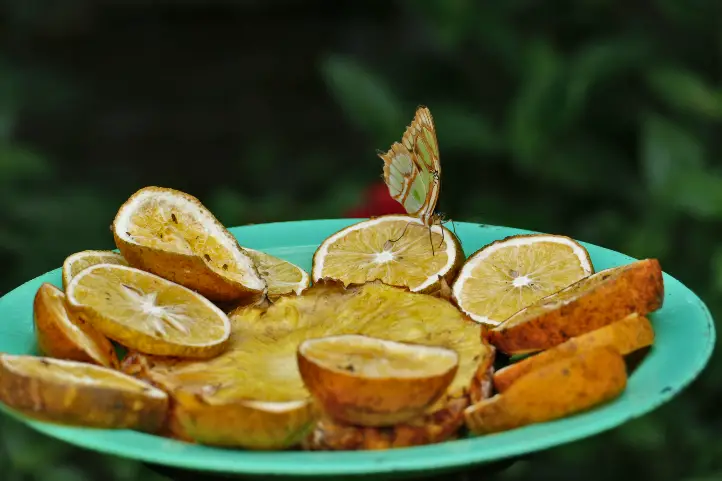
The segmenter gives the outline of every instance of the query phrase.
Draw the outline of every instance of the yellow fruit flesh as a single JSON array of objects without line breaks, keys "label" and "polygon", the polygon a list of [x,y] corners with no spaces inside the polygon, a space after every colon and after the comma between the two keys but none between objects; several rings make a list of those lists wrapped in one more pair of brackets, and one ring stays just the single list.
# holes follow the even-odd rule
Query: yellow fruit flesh
[{"label": "yellow fruit flesh", "polygon": [[81,271],[90,266],[103,263],[117,264],[127,266],[128,262],[121,254],[111,251],[83,251],[68,257],[64,266],[64,281],[68,283],[74,277]]},{"label": "yellow fruit flesh", "polygon": [[134,211],[127,226],[127,232],[137,244],[155,249],[189,255],[202,256],[207,266],[224,277],[243,283],[247,282],[249,273],[234,261],[234,254],[216,237],[221,235],[218,228],[205,219],[199,218],[194,214],[183,209],[181,201],[175,203],[160,196],[147,200]]},{"label": "yellow fruit flesh", "polygon": [[531,244],[504,247],[492,253],[475,265],[469,278],[465,280],[459,296],[466,311],[485,316],[494,322],[501,322],[524,307],[543,297],[558,291],[588,274],[570,246],[554,242],[536,242]]},{"label": "yellow fruit flesh", "polygon": [[136,392],[154,393],[155,391],[152,387],[145,383],[116,371],[88,364],[33,356],[17,356],[3,355],[1,359],[6,368],[17,374],[53,383],[69,385],[71,384],[104,387]]},{"label": "yellow fruit flesh", "polygon": [[446,243],[450,241],[447,236],[442,243],[442,235],[433,231],[430,237],[428,227],[402,219],[382,222],[371,227],[350,231],[330,245],[324,259],[323,276],[343,280],[346,284],[359,283],[379,279],[388,284],[408,286],[413,290],[426,281],[430,276],[442,271],[449,261]]},{"label": "yellow fruit flesh", "polygon": [[301,379],[296,360],[298,347],[304,340],[342,334],[361,334],[392,340],[448,347],[459,354],[459,369],[448,391],[458,395],[468,389],[481,359],[490,354],[490,348],[482,343],[480,326],[465,319],[457,309],[447,302],[430,296],[409,293],[383,284],[373,283],[346,292],[337,287],[314,286],[300,296],[283,297],[264,312],[256,308],[240,309],[230,316],[233,328],[228,349],[217,357],[203,362],[157,360],[149,375],[152,380],[171,389],[179,387],[222,400],[253,399],[268,401],[289,401],[307,398],[309,394]]},{"label": "yellow fruit flesh", "polygon": [[213,308],[211,303],[192,291],[153,275],[136,269],[98,265],[89,269],[76,278],[68,289],[68,295],[73,304],[81,305],[92,309],[116,323],[141,333],[172,343],[187,345],[204,345],[227,336],[228,326],[221,311]]},{"label": "yellow fruit flesh", "polygon": [[393,377],[400,378],[414,378],[431,376],[448,371],[457,363],[457,355],[452,351],[426,346],[414,346],[366,337],[350,335],[313,340],[301,345],[301,355],[326,368],[362,377],[377,378]]},{"label": "yellow fruit flesh", "polygon": [[309,285],[309,276],[297,266],[289,262],[262,252],[247,248],[243,248],[255,264],[260,275],[267,283],[269,296],[276,296],[286,294],[294,293],[298,294]]}]

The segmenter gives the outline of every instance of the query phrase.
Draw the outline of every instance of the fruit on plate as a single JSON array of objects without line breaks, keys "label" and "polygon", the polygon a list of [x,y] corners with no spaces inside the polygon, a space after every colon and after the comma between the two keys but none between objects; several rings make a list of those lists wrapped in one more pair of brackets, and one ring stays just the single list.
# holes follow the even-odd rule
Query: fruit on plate
[{"label": "fruit on plate", "polygon": [[444,282],[451,284],[464,260],[463,252],[456,236],[445,227],[438,225],[427,227],[419,218],[403,215],[386,215],[354,224],[339,231],[324,240],[313,256],[312,278],[315,283],[324,278],[338,280],[347,285],[379,280],[394,286],[406,287],[415,292],[431,293],[439,290]]},{"label": "fruit on plate", "polygon": [[596,347],[607,345],[616,349],[624,356],[652,345],[655,337],[654,329],[651,323],[646,317],[633,313],[622,319],[600,328],[570,339],[552,348],[530,356],[495,371],[493,378],[494,386],[498,392],[505,392],[517,379],[534,370],[563,358],[574,356],[581,352]]},{"label": "fruit on plate", "polygon": [[515,314],[488,332],[488,340],[506,354],[528,353],[550,348],[571,338],[602,327],[634,313],[644,316],[660,308],[663,302],[664,291],[662,271],[657,259],[646,259],[601,271],[540,300]]},{"label": "fruit on plate", "polygon": [[[268,308],[246,307],[237,309],[229,315],[233,328],[228,348],[218,356],[204,361],[181,360],[134,353],[122,362],[124,371],[149,381],[171,393],[185,392],[212,397],[217,412],[223,412],[226,422],[212,421],[214,415],[201,416],[196,412],[192,431],[177,433],[180,438],[207,439],[211,436],[224,439],[227,446],[258,446],[255,433],[244,428],[242,416],[229,414],[247,401],[287,403],[312,399],[303,381],[297,363],[297,350],[305,340],[350,334],[359,334],[393,341],[443,347],[458,353],[458,369],[443,396],[426,411],[425,415],[451,409],[451,400],[461,398],[467,402],[470,391],[480,392],[481,383],[489,380],[489,367],[495,351],[482,338],[480,325],[469,320],[450,303],[441,299],[376,282],[345,288],[340,283],[326,281],[314,285],[298,296],[283,296]],[[283,440],[304,430],[306,426],[299,422],[295,431],[287,426],[279,426],[275,436],[266,431],[265,436],[276,440],[278,449],[288,446]],[[328,444],[319,430],[314,428],[313,436],[321,443]],[[183,414],[172,407],[171,418]],[[413,425],[419,430],[426,430],[424,426]],[[171,421],[170,426],[184,425]],[[202,410],[203,403],[193,407]],[[393,431],[393,428],[371,428]]]},{"label": "fruit on plate", "polygon": [[504,392],[470,406],[464,412],[466,424],[472,434],[478,435],[499,432],[527,425],[556,419],[587,410],[593,407],[609,401],[622,393],[626,386],[627,380],[626,366],[622,355],[612,346],[602,346],[589,349],[570,357],[566,357],[533,370],[519,378]]},{"label": "fruit on plate", "polygon": [[72,278],[84,269],[92,265],[105,263],[125,265],[129,265],[126,259],[119,253],[107,250],[84,250],[73,254],[67,257],[64,261],[62,267],[62,283],[63,289],[66,289]]},{"label": "fruit on plate", "polygon": [[213,301],[229,301],[258,296],[265,292],[266,284],[257,271],[252,259],[244,251],[233,236],[197,198],[177,190],[159,187],[145,187],[132,195],[118,210],[112,226],[116,246],[131,266],[148,271],[194,290]]},{"label": "fruit on plate", "polygon": [[67,425],[112,429],[131,429],[153,433],[158,431],[164,423],[168,405],[168,397],[166,393],[146,383],[117,371],[88,363],[35,356],[0,354],[0,400],[10,408],[33,419]]},{"label": "fruit on plate", "polygon": [[253,261],[261,278],[267,283],[267,294],[270,299],[274,300],[281,295],[294,294],[299,294],[310,286],[310,277],[308,273],[299,267],[292,263],[261,251],[256,250],[244,247],[244,251]]},{"label": "fruit on plate", "polygon": [[211,393],[204,394],[190,393],[181,389],[173,393],[174,405],[173,415],[179,434],[202,444],[243,448],[257,450],[283,450],[299,444],[313,427],[317,417],[317,410],[310,398],[288,401],[262,401],[238,399],[230,400],[215,396]]},{"label": "fruit on plate", "polygon": [[460,429],[464,424],[464,410],[468,405],[468,399],[462,398],[455,398],[446,403],[444,409],[440,409],[399,424],[386,428],[356,426],[336,421],[328,417],[321,418],[312,434],[303,441],[303,448],[307,450],[333,451],[338,450],[348,451],[357,450],[380,450],[418,446],[448,441],[456,438]]},{"label": "fruit on plate", "polygon": [[531,234],[508,237],[484,246],[469,257],[461,268],[452,286],[452,297],[454,302],[475,321],[486,324],[497,325],[521,309],[537,300],[560,290],[591,274],[594,270],[587,250],[580,244],[567,236],[543,234]]},{"label": "fruit on plate", "polygon": [[298,346],[298,365],[301,377],[312,395],[328,416],[338,421],[361,426],[388,426],[404,422],[421,415],[442,396],[455,376],[458,366],[459,357],[455,351],[443,347],[404,343],[360,335],[340,335],[305,340]]},{"label": "fruit on plate", "polygon": [[130,349],[157,355],[206,358],[215,356],[225,349],[230,335],[230,323],[227,316],[211,302],[196,292],[148,272],[125,266],[109,264],[97,264],[82,271],[72,279],[66,291],[68,309],[72,314],[90,324],[104,335]]},{"label": "fruit on plate", "polygon": [[51,357],[92,363],[111,368],[117,368],[119,364],[115,350],[111,342],[94,328],[78,318],[71,318],[66,308],[64,292],[50,283],[43,283],[36,292],[33,304],[33,319],[37,344],[41,354]]}]

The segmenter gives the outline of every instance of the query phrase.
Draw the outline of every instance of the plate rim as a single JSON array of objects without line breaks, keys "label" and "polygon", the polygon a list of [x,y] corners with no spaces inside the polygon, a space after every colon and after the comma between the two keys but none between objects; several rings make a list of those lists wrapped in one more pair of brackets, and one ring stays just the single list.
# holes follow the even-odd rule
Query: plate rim
[{"label": "plate rim", "polygon": [[[697,294],[676,278],[663,271],[666,294],[670,281],[694,300],[693,305],[701,310],[707,333],[707,341],[697,353],[685,375],[673,388],[656,394],[651,402],[631,404],[630,408],[619,414],[610,413],[603,418],[584,422],[587,416],[594,416],[594,410],[565,418],[478,438],[471,437],[428,445],[377,451],[276,451],[264,452],[217,448],[209,446],[192,445],[169,439],[158,439],[160,449],[164,444],[168,448],[150,451],[146,447],[122,443],[120,439],[114,444],[106,439],[143,436],[155,436],[128,430],[100,430],[62,426],[28,419],[0,404],[0,411],[41,433],[69,444],[101,453],[148,463],[195,471],[234,474],[290,476],[298,477],[340,475],[411,473],[429,470],[444,470],[484,464],[551,448],[602,433],[651,412],[674,397],[697,379],[710,360],[716,343],[716,332],[714,321],[707,305]],[[364,218],[328,218],[324,219],[293,220],[226,227],[236,237],[245,230],[267,229],[271,226],[295,228],[300,225],[323,224],[340,228],[368,219]],[[522,429],[532,432],[543,431],[550,425],[572,421],[568,430],[540,432],[525,438],[525,442],[514,445],[502,442],[499,449],[474,450],[473,445],[479,443],[480,439],[503,438]],[[498,238],[525,233],[536,234],[541,232],[513,227],[470,222],[454,222],[457,226],[509,232]],[[17,286],[0,297],[0,308],[4,299],[44,277],[60,271],[60,267],[41,274]],[[586,247],[601,251],[633,261],[637,259],[626,254],[572,237]],[[198,449],[225,453],[207,465]],[[180,455],[186,448],[194,451],[193,456]],[[440,450],[445,452],[440,456],[428,456]],[[99,432],[100,436],[86,436],[88,432]],[[74,437],[81,430],[82,436]]]}]

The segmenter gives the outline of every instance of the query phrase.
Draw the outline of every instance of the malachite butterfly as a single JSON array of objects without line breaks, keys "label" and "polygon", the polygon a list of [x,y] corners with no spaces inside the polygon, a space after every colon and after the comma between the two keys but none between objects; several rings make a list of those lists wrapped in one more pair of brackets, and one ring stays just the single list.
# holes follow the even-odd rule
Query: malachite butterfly
[{"label": "malachite butterfly", "polygon": [[420,218],[426,226],[430,227],[435,223],[439,223],[440,217],[434,213],[439,198],[441,183],[441,170],[438,146],[432,115],[427,107],[421,105],[417,110],[413,120],[404,133],[401,143],[395,142],[387,152],[378,154],[384,162],[383,176],[391,197],[402,204],[408,214]]}]

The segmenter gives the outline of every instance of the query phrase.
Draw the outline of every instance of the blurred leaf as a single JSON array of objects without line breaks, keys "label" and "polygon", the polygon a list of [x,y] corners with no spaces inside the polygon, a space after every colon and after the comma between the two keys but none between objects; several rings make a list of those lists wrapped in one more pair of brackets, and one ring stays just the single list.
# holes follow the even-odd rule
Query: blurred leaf
[{"label": "blurred leaf", "polygon": [[39,178],[48,176],[51,172],[51,166],[44,158],[31,151],[17,147],[0,143],[0,186],[4,183],[11,185],[15,182],[22,180]]},{"label": "blurred leaf", "polygon": [[[438,130],[437,135],[442,151],[458,150],[480,154],[497,153],[504,148],[501,136],[490,123],[488,119],[479,113],[455,104],[442,104],[434,107],[433,112],[434,120]],[[442,130],[437,126],[443,126]]]},{"label": "blurred leaf", "polygon": [[508,121],[508,143],[515,155],[514,159],[519,165],[527,168],[536,161],[541,161],[540,157],[551,142],[552,131],[555,123],[552,117],[559,112],[557,106],[560,98],[559,81],[563,72],[563,61],[550,43],[544,40],[536,40],[529,45],[525,54],[527,68],[520,87],[509,108]]},{"label": "blurred leaf", "polygon": [[663,101],[671,107],[682,111],[717,119],[722,119],[722,91],[719,87],[715,89],[709,85],[699,74],[679,67],[662,67],[652,70],[647,76],[647,80],[652,91]]},{"label": "blurred leaf", "polygon": [[647,187],[655,194],[664,194],[668,185],[678,173],[690,170],[698,170],[704,168],[704,155],[703,144],[689,132],[676,123],[657,115],[650,115],[645,120],[642,127],[642,150],[641,157],[643,173]]},{"label": "blurred leaf", "polygon": [[714,289],[722,294],[722,246],[719,246],[714,252],[711,258],[711,267],[713,282]]},{"label": "blurred leaf", "polygon": [[400,138],[404,128],[413,119],[413,112],[403,112],[399,102],[389,87],[383,80],[370,70],[351,58],[339,56],[331,56],[322,64],[322,72],[326,83],[337,101],[352,121],[371,135],[375,144],[384,145],[391,139]]},{"label": "blurred leaf", "polygon": [[583,45],[574,55],[569,64],[566,98],[564,103],[565,121],[569,123],[575,121],[585,107],[589,90],[617,76],[634,71],[641,71],[645,66],[645,60],[650,56],[650,48],[646,39],[635,37],[614,37],[596,41]]}]

